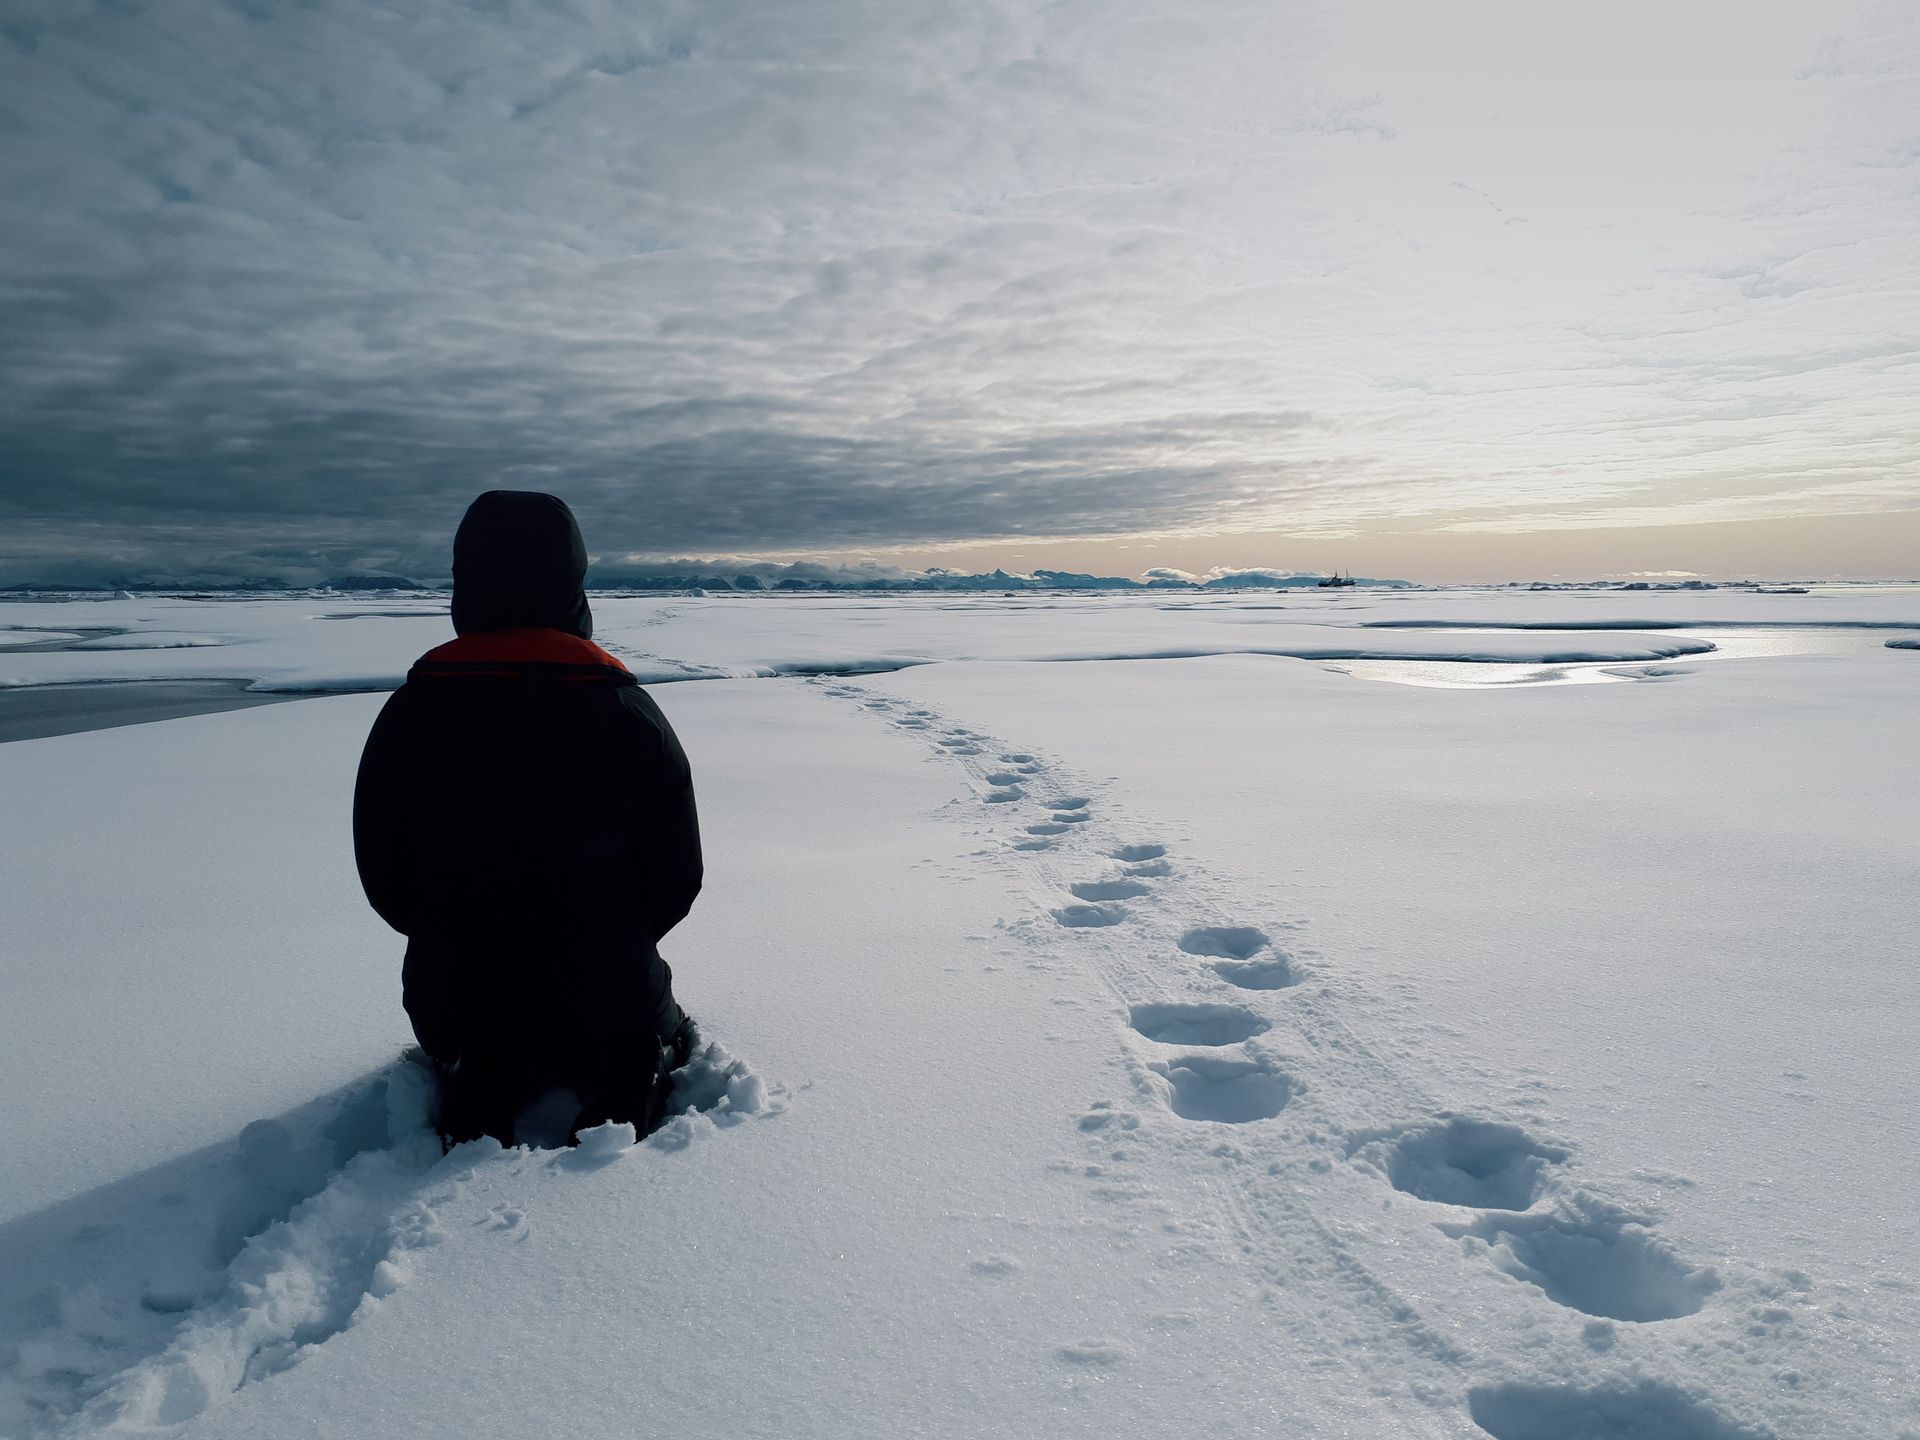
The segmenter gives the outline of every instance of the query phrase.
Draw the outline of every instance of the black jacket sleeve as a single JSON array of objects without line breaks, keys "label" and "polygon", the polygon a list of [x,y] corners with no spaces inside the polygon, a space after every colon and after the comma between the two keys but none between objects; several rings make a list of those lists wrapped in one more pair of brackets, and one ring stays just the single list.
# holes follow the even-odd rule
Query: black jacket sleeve
[{"label": "black jacket sleeve", "polygon": [[358,769],[353,806],[353,833],[356,861],[363,889],[372,907],[394,930],[411,935],[417,892],[401,792],[407,732],[408,700],[404,685],[387,700],[369,734]]},{"label": "black jacket sleeve", "polygon": [[656,941],[686,917],[702,886],[704,867],[690,765],[669,723],[643,692],[633,691],[648,722],[650,762],[640,788],[638,854],[640,859],[637,904],[650,933]]}]

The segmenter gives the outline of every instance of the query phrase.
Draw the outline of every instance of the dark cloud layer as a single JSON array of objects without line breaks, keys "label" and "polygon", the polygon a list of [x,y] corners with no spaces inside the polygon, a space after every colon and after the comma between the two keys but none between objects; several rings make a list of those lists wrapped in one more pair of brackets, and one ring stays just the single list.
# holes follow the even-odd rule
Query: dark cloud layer
[{"label": "dark cloud layer", "polygon": [[[1646,232],[1595,243],[1568,206],[1595,176],[1517,166],[1447,103],[1422,55],[1374,49],[1382,16],[1311,4],[1119,0],[1092,10],[980,0],[816,0],[725,6],[632,0],[233,0],[9,0],[0,11],[0,579],[146,571],[313,574],[358,567],[435,571],[464,501],[490,485],[553,489],[573,501],[602,556],[827,551],[991,539],[1286,525],[1331,531],[1395,518],[1600,516],[1617,507],[1886,506],[1914,493],[1912,418],[1893,403],[1914,365],[1914,317],[1884,304],[1884,278],[1913,234],[1912,199],[1857,179],[1872,164],[1911,176],[1878,50],[1855,35],[1782,80],[1770,52],[1737,72],[1792,88],[1846,83],[1864,99],[1802,118],[1825,189],[1797,170],[1733,195],[1706,237]],[[1811,265],[1807,222],[1785,238],[1739,208],[1803,194],[1852,245],[1845,263]],[[1653,163],[1685,121],[1663,135],[1621,131],[1618,159]],[[1699,193],[1679,189],[1658,223],[1702,210]],[[1755,106],[1774,93],[1758,82],[1720,101]],[[1652,300],[1619,300],[1648,274],[1663,288]],[[1648,193],[1688,177],[1652,168]]]}]

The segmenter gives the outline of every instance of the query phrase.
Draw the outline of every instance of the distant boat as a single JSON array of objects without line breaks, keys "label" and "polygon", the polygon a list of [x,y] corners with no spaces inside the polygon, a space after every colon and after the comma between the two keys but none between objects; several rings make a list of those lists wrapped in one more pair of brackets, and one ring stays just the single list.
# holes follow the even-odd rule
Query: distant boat
[{"label": "distant boat", "polygon": [[1357,584],[1348,573],[1345,577],[1337,573],[1329,576],[1317,582],[1316,588],[1352,588]]}]

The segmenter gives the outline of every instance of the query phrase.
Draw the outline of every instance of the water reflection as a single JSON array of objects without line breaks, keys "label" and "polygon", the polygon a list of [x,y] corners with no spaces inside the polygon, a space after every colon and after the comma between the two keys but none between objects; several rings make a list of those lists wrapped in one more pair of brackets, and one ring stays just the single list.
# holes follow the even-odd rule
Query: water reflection
[{"label": "water reflection", "polygon": [[[1814,627],[1719,626],[1661,629],[1659,634],[1708,642],[1714,650],[1671,661],[1643,662],[1606,661],[1546,664],[1526,662],[1472,662],[1424,659],[1344,661],[1327,665],[1326,669],[1358,678],[1427,687],[1480,689],[1671,680],[1691,673],[1698,664],[1719,660],[1807,656],[1894,656],[1920,653],[1889,648],[1887,631]],[[1447,627],[1448,634],[1534,634],[1532,627]],[[1580,633],[1592,633],[1599,649],[1619,631],[1576,632],[1555,630],[1557,639]]]}]

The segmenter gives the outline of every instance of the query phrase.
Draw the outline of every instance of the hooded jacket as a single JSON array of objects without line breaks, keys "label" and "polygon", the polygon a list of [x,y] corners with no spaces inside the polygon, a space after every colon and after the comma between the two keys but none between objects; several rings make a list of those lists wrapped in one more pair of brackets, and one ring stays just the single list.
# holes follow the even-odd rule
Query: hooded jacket
[{"label": "hooded jacket", "polygon": [[584,545],[569,509],[554,496],[493,490],[472,503],[455,540],[453,619],[458,638],[421,656],[381,711],[365,745],[355,792],[353,827],[359,877],[374,909],[409,940],[403,974],[405,1004],[421,1045],[442,1063],[485,1049],[550,1054],[556,1068],[612,1039],[667,1035],[680,1019],[657,941],[686,915],[702,883],[702,860],[689,765],[669,723],[619,660],[591,642]]}]

